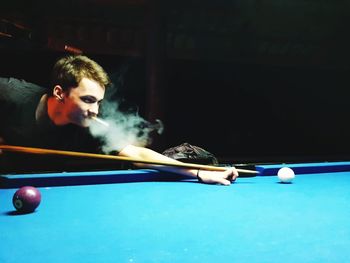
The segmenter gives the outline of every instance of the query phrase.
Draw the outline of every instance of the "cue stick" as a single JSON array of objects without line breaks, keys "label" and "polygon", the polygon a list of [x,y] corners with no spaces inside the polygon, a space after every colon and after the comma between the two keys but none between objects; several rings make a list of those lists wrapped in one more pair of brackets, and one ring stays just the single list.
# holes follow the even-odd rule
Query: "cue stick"
[{"label": "cue stick", "polygon": [[[190,163],[174,163],[162,161],[151,161],[133,158],[123,156],[109,155],[90,153],[69,151],[38,148],[18,146],[8,145],[0,145],[0,150],[13,152],[28,153],[35,154],[52,155],[69,156],[89,158],[106,159],[112,160],[129,162],[136,163],[140,163],[156,165],[170,166],[195,169],[213,171],[226,171],[228,167],[224,167],[205,165]],[[259,173],[257,171],[242,169],[236,169],[240,173],[255,174]]]}]

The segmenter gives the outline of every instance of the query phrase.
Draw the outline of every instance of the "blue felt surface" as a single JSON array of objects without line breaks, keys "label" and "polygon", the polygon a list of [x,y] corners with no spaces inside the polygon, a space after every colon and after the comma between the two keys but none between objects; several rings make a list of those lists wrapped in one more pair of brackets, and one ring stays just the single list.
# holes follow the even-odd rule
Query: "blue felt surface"
[{"label": "blue felt surface", "polygon": [[125,262],[203,262],[296,263],[347,262],[350,256],[350,173],[340,172],[336,173],[308,174],[298,175],[292,184],[279,184],[276,176],[240,178],[230,187],[198,184],[194,182],[140,182],[39,188],[42,194],[42,203],[35,213],[23,215],[14,214],[11,199],[16,189],[0,189],[0,263],[17,262]]}]

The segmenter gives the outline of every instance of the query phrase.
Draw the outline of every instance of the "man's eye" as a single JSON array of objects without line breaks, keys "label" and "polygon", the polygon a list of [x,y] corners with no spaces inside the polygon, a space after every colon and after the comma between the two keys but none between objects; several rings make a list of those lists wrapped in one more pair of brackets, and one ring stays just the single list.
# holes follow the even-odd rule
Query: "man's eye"
[{"label": "man's eye", "polygon": [[96,102],[96,99],[88,97],[82,97],[81,99],[83,102],[91,104]]}]

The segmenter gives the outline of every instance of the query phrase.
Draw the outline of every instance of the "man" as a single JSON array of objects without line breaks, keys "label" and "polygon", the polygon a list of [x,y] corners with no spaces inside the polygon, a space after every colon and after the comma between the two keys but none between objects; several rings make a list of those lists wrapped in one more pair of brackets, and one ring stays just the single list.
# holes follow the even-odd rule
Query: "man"
[{"label": "man", "polygon": [[[86,56],[79,55],[64,57],[57,61],[52,72],[52,88],[48,90],[22,80],[0,78],[0,116],[1,120],[0,137],[3,143],[15,145],[47,148],[65,150],[89,152],[100,152],[101,141],[92,137],[88,128],[98,114],[100,105],[105,95],[105,89],[110,83],[107,74],[100,65]],[[211,171],[164,166],[142,165],[143,166],[190,176],[197,177],[201,182],[228,185],[235,180],[238,174],[235,168],[230,168],[223,172]],[[131,145],[127,145],[117,153],[121,156],[152,161],[164,161],[172,163],[181,163],[147,148]]]}]

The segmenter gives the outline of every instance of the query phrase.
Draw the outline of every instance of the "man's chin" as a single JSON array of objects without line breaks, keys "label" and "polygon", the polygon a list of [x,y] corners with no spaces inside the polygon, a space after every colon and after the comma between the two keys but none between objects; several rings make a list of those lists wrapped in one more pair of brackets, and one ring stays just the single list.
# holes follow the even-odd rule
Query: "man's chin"
[{"label": "man's chin", "polygon": [[91,126],[91,122],[89,121],[86,121],[82,122],[80,126],[84,128],[87,128]]},{"label": "man's chin", "polygon": [[77,122],[79,121],[75,122],[73,123],[78,126],[83,128],[87,128],[91,125],[91,121],[87,119],[84,119],[84,120]]},{"label": "man's chin", "polygon": [[90,127],[90,124],[83,124],[85,125],[81,125],[81,127],[86,128]]}]

